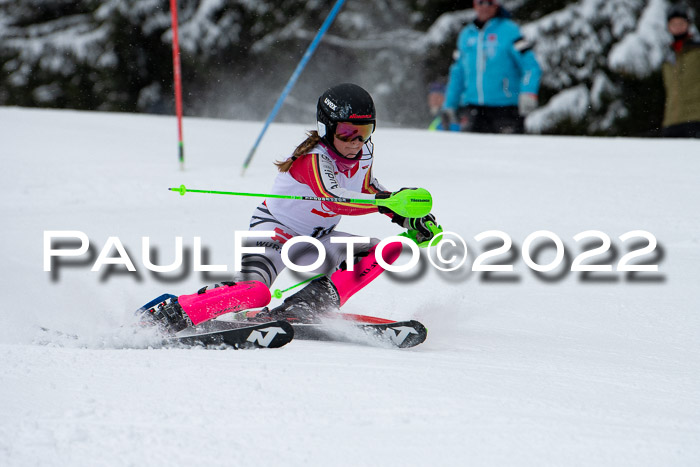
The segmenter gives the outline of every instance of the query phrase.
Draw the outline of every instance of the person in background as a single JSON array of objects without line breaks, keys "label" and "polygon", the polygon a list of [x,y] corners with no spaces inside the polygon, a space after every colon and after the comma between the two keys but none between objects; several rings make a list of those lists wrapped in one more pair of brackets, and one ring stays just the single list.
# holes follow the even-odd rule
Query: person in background
[{"label": "person in background", "polygon": [[455,58],[450,70],[443,113],[452,122],[459,121],[462,131],[497,133],[524,133],[524,117],[537,107],[541,69],[532,50],[532,44],[522,37],[519,27],[510,19],[510,13],[500,5],[498,0],[472,0],[478,17],[463,29],[458,37]]},{"label": "person in background", "polygon": [[460,131],[460,127],[458,123],[449,121],[441,111],[445,100],[445,84],[436,81],[429,84],[428,91],[428,106],[433,119],[430,124],[428,130],[434,130],[443,131],[447,130],[452,131]]},{"label": "person in background", "polygon": [[669,10],[667,16],[667,24],[668,30],[673,37],[668,56],[662,67],[662,73],[666,96],[662,133],[663,137],[675,137],[700,138],[700,42],[691,29],[691,11],[684,5],[674,5]]}]

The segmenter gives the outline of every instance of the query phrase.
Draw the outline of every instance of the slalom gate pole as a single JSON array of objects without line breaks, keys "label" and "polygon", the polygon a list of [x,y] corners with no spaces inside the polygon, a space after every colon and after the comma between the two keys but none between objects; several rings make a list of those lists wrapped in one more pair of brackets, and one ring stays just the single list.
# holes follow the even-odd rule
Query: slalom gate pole
[{"label": "slalom gate pole", "polygon": [[274,106],[265,123],[253,146],[245,159],[241,173],[243,175],[248,167],[266,131],[280,109],[284,101],[301,74],[317,47],[322,37],[327,31],[337,15],[345,1],[346,0],[337,0],[335,4],[298,64]]},{"label": "slalom gate pole", "polygon": [[178,29],[177,0],[170,0],[171,17],[171,21],[173,36],[172,46],[173,56],[174,86],[175,90],[175,102],[178,130],[178,153],[180,166],[180,170],[184,170],[184,149],[182,123],[182,97],[181,72],[179,42]]},{"label": "slalom gate pole", "polygon": [[168,188],[169,191],[178,192],[182,197],[187,193],[197,193],[255,197],[316,201],[342,203],[373,205],[385,207],[389,209],[395,213],[405,217],[416,218],[423,217],[430,213],[432,206],[432,197],[427,190],[420,188],[403,190],[393,193],[391,197],[384,199],[358,199],[338,197],[325,197],[294,195],[266,194],[258,193],[236,192],[190,189],[186,188],[184,184],[176,188]]}]

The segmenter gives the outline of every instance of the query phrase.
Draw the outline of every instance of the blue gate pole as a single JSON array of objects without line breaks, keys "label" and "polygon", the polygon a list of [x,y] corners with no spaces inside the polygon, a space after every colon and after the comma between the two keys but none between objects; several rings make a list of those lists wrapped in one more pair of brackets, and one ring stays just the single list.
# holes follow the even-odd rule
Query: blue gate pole
[{"label": "blue gate pole", "polygon": [[280,109],[284,101],[296,82],[320,42],[321,38],[329,28],[346,0],[338,0],[312,41],[306,51],[289,80],[264,124],[262,129],[248,155],[243,165],[241,175],[244,174],[251,161],[258,146],[269,126]]}]

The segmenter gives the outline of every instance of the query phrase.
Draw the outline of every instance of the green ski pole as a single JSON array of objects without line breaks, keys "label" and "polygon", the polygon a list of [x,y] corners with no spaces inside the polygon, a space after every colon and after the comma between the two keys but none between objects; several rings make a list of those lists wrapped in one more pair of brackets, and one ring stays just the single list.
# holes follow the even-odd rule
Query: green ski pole
[{"label": "green ski pole", "polygon": [[193,193],[216,194],[238,196],[258,197],[301,200],[320,201],[343,203],[364,204],[383,206],[404,217],[417,218],[425,216],[430,213],[432,206],[432,197],[428,191],[422,188],[410,189],[405,189],[399,192],[394,193],[391,197],[384,199],[358,199],[338,197],[327,197],[288,195],[267,194],[223,191],[190,189],[186,188],[184,184],[177,188],[169,188],[170,191],[178,192],[182,197],[187,193]]},{"label": "green ski pole", "polygon": [[278,289],[275,289],[272,294],[272,297],[277,298],[282,298],[283,294],[288,291],[292,289],[300,286],[320,277],[324,275],[325,274],[319,274],[317,275],[312,277],[282,290]]}]

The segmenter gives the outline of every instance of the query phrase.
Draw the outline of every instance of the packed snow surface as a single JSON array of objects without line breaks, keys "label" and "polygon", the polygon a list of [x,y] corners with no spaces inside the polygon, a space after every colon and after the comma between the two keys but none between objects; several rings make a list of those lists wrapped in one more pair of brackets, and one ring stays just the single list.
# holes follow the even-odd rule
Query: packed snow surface
[{"label": "packed snow surface", "polygon": [[[130,330],[133,310],[163,292],[187,293],[233,275],[234,231],[245,230],[259,198],[173,193],[167,187],[266,193],[276,173],[271,161],[286,157],[312,125],[272,125],[245,176],[240,175],[242,163],[261,127],[261,123],[184,119],[186,170],[178,168],[175,118],[114,114],[0,108],[2,196],[0,200],[3,304],[0,313],[0,466],[240,465],[608,465],[700,465],[700,182],[700,146],[697,141],[453,134],[381,128],[375,132],[375,174],[386,187],[421,186],[434,194],[434,212],[443,227],[465,239],[469,254],[464,264],[454,272],[441,272],[428,262],[426,251],[414,271],[383,275],[346,304],[346,311],[397,319],[419,319],[430,330],[425,344],[409,350],[298,340],[279,350],[242,350],[163,348],[151,334]],[[89,237],[90,250],[80,257],[61,258],[44,272],[44,237],[46,231],[78,231]],[[338,229],[381,239],[400,232],[381,214],[343,220]],[[476,256],[504,244],[496,237],[475,240],[480,233],[496,229],[513,241],[510,249],[483,264],[513,264],[513,272],[472,272]],[[575,235],[592,229],[611,239],[611,249],[581,263],[613,266],[611,272],[571,272],[575,257],[602,244],[595,236],[574,241]],[[655,237],[657,246],[628,263],[658,265],[658,271],[630,273],[617,271],[624,254],[649,245],[649,235],[621,241],[623,233],[642,230]],[[177,236],[183,239],[185,264],[174,273],[153,273],[143,265],[142,238],[149,237],[152,262],[162,265],[174,262]],[[523,257],[544,265],[556,260],[554,242],[541,236],[527,247],[529,234],[544,230],[563,241],[563,262],[550,272],[536,272]],[[137,271],[115,264],[90,271],[102,254],[119,259],[117,246],[116,237]],[[229,272],[192,272],[196,236],[201,239],[203,264],[227,266]],[[286,270],[273,287],[287,288],[301,279]],[[458,250],[445,248],[442,255],[448,259]],[[53,247],[78,248],[76,242]]]}]

